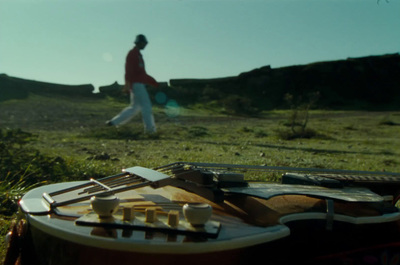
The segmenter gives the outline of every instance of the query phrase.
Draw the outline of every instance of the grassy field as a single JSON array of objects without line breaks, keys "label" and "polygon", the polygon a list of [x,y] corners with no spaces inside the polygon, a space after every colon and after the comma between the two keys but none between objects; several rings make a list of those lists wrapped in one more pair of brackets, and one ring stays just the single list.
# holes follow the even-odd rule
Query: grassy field
[{"label": "grassy field", "polygon": [[[105,126],[105,122],[119,112],[127,103],[108,98],[59,98],[31,95],[28,99],[0,102],[0,129],[21,129],[34,135],[36,139],[26,144],[42,155],[61,162],[68,167],[71,178],[84,179],[119,173],[122,168],[134,166],[154,167],[178,161],[221,163],[256,165],[305,167],[399,172],[400,158],[400,141],[399,137],[400,112],[333,111],[325,110],[313,110],[309,112],[309,120],[306,126],[309,138],[296,138],[288,140],[292,134],[289,124],[293,120],[291,110],[277,110],[260,113],[257,117],[223,115],[223,110],[216,107],[195,106],[191,108],[167,107],[159,105],[153,106],[158,130],[156,135],[144,135],[141,116],[136,117],[128,124],[118,128]],[[1,248],[0,261],[4,258],[3,239],[13,215],[0,215],[1,234],[0,243]],[[50,181],[64,181],[70,179],[59,177]],[[5,176],[0,176],[3,185]]]},{"label": "grassy field", "polygon": [[37,140],[31,144],[42,152],[51,156],[60,156],[65,159],[81,161],[83,166],[92,167],[105,166],[106,173],[118,171],[123,167],[137,165],[152,167],[178,161],[218,162],[258,165],[335,168],[340,169],[397,171],[400,161],[399,152],[400,140],[398,136],[400,126],[400,112],[325,111],[317,110],[310,111],[307,127],[315,132],[315,136],[309,139],[285,140],[281,137],[291,130],[287,125],[292,111],[271,111],[263,113],[256,117],[227,116],[216,111],[199,108],[179,108],[170,111],[163,106],[154,106],[158,133],[153,136],[144,135],[140,116],[135,117],[129,124],[118,128],[105,126],[105,122],[119,112],[127,104],[109,99],[48,98],[33,96],[26,100],[17,100],[0,103],[0,128],[18,128],[37,135]]}]

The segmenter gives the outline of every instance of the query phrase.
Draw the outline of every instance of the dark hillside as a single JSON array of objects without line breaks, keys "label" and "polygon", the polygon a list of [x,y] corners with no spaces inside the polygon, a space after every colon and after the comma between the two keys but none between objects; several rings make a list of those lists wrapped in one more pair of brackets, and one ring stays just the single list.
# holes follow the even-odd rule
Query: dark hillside
[{"label": "dark hillside", "polygon": [[[286,99],[288,94],[292,100],[291,104],[309,103],[311,95],[320,95],[314,107],[319,108],[337,109],[392,110],[400,109],[400,55],[396,53],[387,55],[362,57],[363,58],[349,58],[345,60],[331,61],[277,68],[266,66],[242,73],[237,76],[209,79],[176,79],[170,80],[170,84],[162,83],[159,88],[148,88],[153,101],[156,94],[161,91],[166,94],[167,98],[176,100],[180,105],[205,104],[216,104],[233,113],[244,113],[251,114],[261,110],[279,109],[291,107]],[[116,82],[110,85],[99,88],[100,93],[93,94],[94,89],[92,85],[83,85],[73,86],[53,84],[22,79],[0,74],[0,101],[12,98],[24,98],[30,93],[53,95],[78,96],[108,96],[127,99],[121,92],[121,85]]]},{"label": "dark hillside", "polygon": [[79,96],[93,96],[94,86],[89,84],[85,85],[65,85],[49,83],[18,78],[9,76],[5,74],[0,74],[0,101],[2,101],[14,98],[23,98],[27,97],[30,93],[44,95],[56,95]]},{"label": "dark hillside", "polygon": [[203,80],[193,79],[170,80],[171,88],[182,91],[197,90],[196,98],[191,91],[189,99],[206,100],[216,100],[223,104],[235,95],[247,98],[253,106],[259,109],[270,109],[287,107],[284,97],[288,93],[298,100],[307,101],[308,95],[317,92],[321,95],[317,107],[332,108],[347,108],[396,109],[400,108],[400,54],[390,54],[392,55],[373,56],[343,60],[316,63],[272,69],[268,65],[233,77]]}]

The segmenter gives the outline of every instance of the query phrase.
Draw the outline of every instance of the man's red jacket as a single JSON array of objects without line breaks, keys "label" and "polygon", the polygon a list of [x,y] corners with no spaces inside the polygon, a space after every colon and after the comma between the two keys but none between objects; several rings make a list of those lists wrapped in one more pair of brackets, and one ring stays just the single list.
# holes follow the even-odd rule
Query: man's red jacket
[{"label": "man's red jacket", "polygon": [[135,47],[131,50],[130,50],[126,58],[125,71],[125,81],[129,86],[131,88],[133,83],[142,83],[156,87],[158,87],[158,84],[156,80],[152,77],[146,73],[145,68],[144,61],[139,49]]}]

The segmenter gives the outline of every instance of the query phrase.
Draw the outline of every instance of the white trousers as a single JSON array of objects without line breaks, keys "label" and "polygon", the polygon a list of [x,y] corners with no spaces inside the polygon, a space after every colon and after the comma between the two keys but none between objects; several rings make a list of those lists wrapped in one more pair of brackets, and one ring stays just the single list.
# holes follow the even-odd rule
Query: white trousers
[{"label": "white trousers", "polygon": [[111,121],[113,125],[125,124],[126,123],[141,111],[142,113],[142,117],[144,125],[145,132],[152,133],[156,132],[156,128],[154,118],[152,111],[152,105],[148,93],[144,84],[140,83],[135,83],[132,85],[132,89],[130,93],[130,105],[121,111],[118,115],[114,117]]}]

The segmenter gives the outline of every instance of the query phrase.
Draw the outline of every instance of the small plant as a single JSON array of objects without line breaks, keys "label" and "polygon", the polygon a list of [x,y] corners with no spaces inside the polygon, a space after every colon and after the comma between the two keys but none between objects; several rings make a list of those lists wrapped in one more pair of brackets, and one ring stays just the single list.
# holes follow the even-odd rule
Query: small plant
[{"label": "small plant", "polygon": [[17,175],[11,175],[10,173],[0,180],[0,214],[11,215],[17,211],[18,206],[18,202],[26,192],[35,187],[46,183],[46,181],[39,182],[31,184],[29,182],[28,175],[25,174],[28,170],[21,174],[19,179]]},{"label": "small plant", "polygon": [[309,119],[309,111],[314,104],[318,101],[320,94],[319,92],[313,92],[315,93],[310,93],[308,97],[308,101],[304,103],[300,95],[295,102],[294,95],[287,93],[283,99],[291,106],[291,113],[288,122],[285,124],[290,127],[290,132],[285,132],[281,131],[280,136],[284,139],[309,138],[313,137],[317,134],[315,131],[307,128],[308,123]]},{"label": "small plant", "polygon": [[258,113],[258,111],[253,105],[250,99],[245,97],[243,97],[236,95],[231,95],[221,100],[220,100],[225,109],[226,113],[230,114],[241,115],[253,115],[257,113]]},{"label": "small plant", "polygon": [[277,133],[281,139],[286,140],[292,140],[300,138],[309,139],[318,136],[317,132],[314,130],[307,128],[305,128],[305,129],[299,132],[299,133],[287,130],[277,130]]},{"label": "small plant", "polygon": [[69,168],[64,160],[60,157],[49,157],[42,154],[37,150],[30,147],[27,145],[38,137],[18,129],[11,130],[10,129],[0,130],[0,201],[1,205],[0,209],[0,213],[5,214],[10,214],[16,210],[16,204],[25,192],[34,187],[49,182],[57,182],[74,177],[72,172]]},{"label": "small plant", "polygon": [[267,137],[268,135],[266,132],[260,129],[254,131],[254,135],[256,138],[260,138]]},{"label": "small plant", "polygon": [[191,137],[200,137],[208,135],[208,129],[204,127],[198,126],[194,126],[190,128],[189,128],[188,132],[188,136]]},{"label": "small plant", "polygon": [[245,126],[241,128],[240,131],[246,133],[253,132],[254,130]]},{"label": "small plant", "polygon": [[387,116],[383,118],[379,123],[379,125],[395,126],[396,126],[400,125],[400,123],[397,123],[393,121]]},{"label": "small plant", "polygon": [[119,127],[112,127],[104,128],[103,130],[99,130],[98,128],[89,129],[89,131],[85,132],[83,136],[88,138],[107,139],[111,139],[124,140],[122,139],[131,140],[136,140],[140,139],[143,135],[143,133],[142,129],[134,128],[131,127],[133,126],[123,126]]}]

